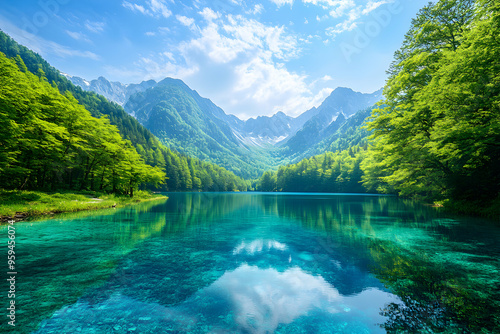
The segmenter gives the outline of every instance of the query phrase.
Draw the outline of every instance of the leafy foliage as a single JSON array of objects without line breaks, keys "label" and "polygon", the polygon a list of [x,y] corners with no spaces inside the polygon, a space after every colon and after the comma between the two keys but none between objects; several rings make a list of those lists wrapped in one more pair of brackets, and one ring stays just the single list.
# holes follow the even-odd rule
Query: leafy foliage
[{"label": "leafy foliage", "polygon": [[500,44],[498,38],[500,34],[500,13],[498,3],[489,1],[453,0],[442,0],[424,7],[413,21],[402,47],[396,54],[384,92],[386,107],[374,110],[368,128],[373,131],[372,142],[367,158],[362,167],[366,174],[364,181],[369,188],[387,192],[394,190],[402,195],[434,200],[448,199],[454,202],[475,202],[482,205],[499,196],[500,186],[500,70]]},{"label": "leafy foliage", "polygon": [[0,123],[2,128],[1,137],[0,156],[4,157],[0,163],[0,187],[8,189],[36,189],[53,190],[62,188],[79,189],[96,189],[133,194],[133,190],[140,184],[145,183],[159,184],[166,178],[162,169],[145,164],[129,141],[123,139],[107,118],[95,118],[76,101],[69,92],[63,96],[43,79],[25,71],[22,59],[9,60],[4,54],[0,53]]}]

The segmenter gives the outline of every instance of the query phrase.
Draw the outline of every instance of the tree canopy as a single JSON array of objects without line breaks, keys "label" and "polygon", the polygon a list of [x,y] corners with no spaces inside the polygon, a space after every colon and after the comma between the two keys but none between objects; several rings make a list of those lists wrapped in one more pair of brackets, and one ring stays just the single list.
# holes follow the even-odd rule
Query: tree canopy
[{"label": "tree canopy", "polygon": [[34,189],[53,190],[63,188],[84,189],[88,188],[133,194],[133,189],[142,183],[161,184],[165,179],[165,173],[159,168],[147,165],[133,147],[130,141],[124,140],[106,117],[95,118],[68,93],[63,96],[42,77],[38,77],[26,70],[26,66],[21,58],[8,59],[4,54],[0,52],[0,123],[2,130],[0,136],[0,183],[3,188]]}]

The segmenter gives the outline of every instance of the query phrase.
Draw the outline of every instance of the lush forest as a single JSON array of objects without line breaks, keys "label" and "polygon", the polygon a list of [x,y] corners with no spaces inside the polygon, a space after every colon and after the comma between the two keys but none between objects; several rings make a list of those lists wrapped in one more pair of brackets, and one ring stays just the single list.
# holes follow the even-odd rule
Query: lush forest
[{"label": "lush forest", "polygon": [[123,139],[116,128],[110,124],[108,118],[94,118],[68,93],[64,96],[47,82],[41,71],[39,78],[28,71],[23,61],[19,56],[10,60],[0,52],[0,119],[2,131],[0,135],[2,144],[0,154],[0,184],[2,188],[13,189],[40,189],[55,190],[66,186],[71,189],[84,189],[88,188],[133,194],[133,190],[141,183],[151,183],[155,186],[164,181],[165,175],[162,169],[145,164],[129,141]]},{"label": "lush forest", "polygon": [[302,160],[298,163],[280,167],[277,172],[268,171],[263,174],[256,183],[255,188],[260,191],[308,192],[327,192],[338,193],[342,192],[355,193],[362,193],[367,191],[361,184],[362,172],[360,166],[366,151],[363,147],[355,146],[346,150],[334,152],[330,152]]},{"label": "lush forest", "polygon": [[247,190],[247,182],[221,167],[182,155],[165,147],[145,128],[119,106],[94,93],[86,92],[75,86],[34,52],[18,44],[4,33],[0,31],[0,51],[2,55],[2,74],[0,122],[2,130],[0,145],[0,187],[7,189],[57,190],[61,189],[76,190],[104,190],[130,194],[134,188],[160,186],[155,189],[178,191],[189,190],[222,191]]},{"label": "lush forest", "polygon": [[[351,147],[349,152],[343,151],[316,156],[282,168],[277,172],[265,172],[257,182],[257,188],[264,191],[360,191],[359,184],[353,185],[360,180],[366,191],[397,194],[430,202],[439,202],[461,211],[497,215],[500,205],[500,41],[500,3],[488,0],[442,0],[425,6],[414,19],[401,47],[395,54],[384,91],[384,99],[369,117],[364,133],[358,128],[355,144],[367,145],[364,136],[369,134],[367,150]],[[340,138],[329,150],[346,149]]]},{"label": "lush forest", "polygon": [[367,156],[362,164],[364,184],[369,188],[383,192],[395,192],[401,195],[415,197],[430,201],[445,201],[449,204],[464,210],[493,206],[500,203],[500,66],[500,7],[499,1],[481,0],[475,1],[441,0],[422,9],[414,20],[401,48],[396,54],[389,72],[390,76],[384,89],[385,107],[374,110],[368,126],[373,133]]}]

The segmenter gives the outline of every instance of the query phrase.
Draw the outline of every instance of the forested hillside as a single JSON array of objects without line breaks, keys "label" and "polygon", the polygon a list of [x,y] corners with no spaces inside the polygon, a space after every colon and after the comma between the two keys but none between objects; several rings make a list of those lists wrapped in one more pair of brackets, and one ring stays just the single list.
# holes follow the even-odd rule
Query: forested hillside
[{"label": "forested hillside", "polygon": [[154,134],[162,143],[175,150],[200,159],[211,162],[228,169],[245,178],[254,177],[274,164],[268,153],[250,146],[246,146],[234,135],[233,131],[226,121],[231,118],[208,99],[203,99],[197,92],[192,90],[181,80],[166,78],[150,89],[132,95],[124,107],[128,113],[135,116],[137,120]]},{"label": "forested hillside", "polygon": [[[196,190],[219,191],[247,190],[246,182],[232,173],[218,166],[179,154],[165,147],[146,129],[124,111],[119,105],[110,102],[103,97],[91,92],[86,92],[74,85],[38,55],[25,47],[18,44],[7,35],[0,31],[0,50],[9,58],[14,58],[25,73],[30,72],[36,75],[38,80],[48,82],[67,99],[77,99],[72,104],[78,103],[84,107],[77,110],[88,110],[93,117],[98,118],[105,115],[111,125],[115,125],[120,135],[131,143],[131,148],[149,166],[158,167],[166,172],[167,178],[161,189],[167,190]],[[16,119],[11,119],[15,116],[7,113],[6,108],[1,115],[3,124],[18,127]],[[66,185],[68,183],[59,181],[58,185],[49,185],[44,182],[36,182],[30,185],[34,189],[46,189]],[[84,189],[95,189],[101,186],[89,181],[83,185]],[[4,184],[5,187],[27,187],[29,183],[13,184]],[[13,100],[2,97],[4,105],[12,107]],[[19,99],[23,100],[23,94],[30,94],[22,90],[16,90],[20,94]],[[10,153],[5,146],[0,148],[5,156]],[[39,118],[49,117],[42,108]],[[20,138],[26,144],[25,149],[31,149],[28,141]],[[97,176],[89,171],[87,178],[91,176],[96,180]],[[48,160],[46,164],[52,163],[57,164],[56,160]],[[120,161],[117,157],[112,160],[119,165]],[[44,150],[46,146],[42,146],[37,149]],[[9,89],[2,87],[7,94]],[[75,184],[71,184],[71,188],[77,187]],[[11,166],[3,170],[11,170]],[[57,123],[60,119],[52,120]],[[29,154],[24,150],[22,154]],[[53,90],[52,94],[54,99],[55,94]]]},{"label": "forested hillside", "polygon": [[334,135],[345,122],[349,118],[359,111],[364,110],[371,107],[381,99],[381,92],[377,91],[371,94],[366,94],[355,92],[352,89],[340,87],[333,91],[315,111],[315,115],[311,117],[297,133],[287,141],[284,146],[286,150],[286,154],[294,158],[304,158],[311,155],[307,153],[316,150],[321,142],[327,140],[330,136]]},{"label": "forested hillside", "polygon": [[39,189],[54,190],[64,188],[83,190],[89,188],[108,191],[133,194],[133,190],[140,184],[147,183],[157,185],[164,182],[165,174],[161,168],[148,166],[144,162],[128,140],[122,139],[116,127],[110,124],[107,118],[95,118],[76,101],[70,93],[63,96],[42,77],[38,77],[28,71],[21,57],[10,59],[0,52],[0,125],[2,129],[0,136],[2,144],[0,150],[0,187],[8,189]]},{"label": "forested hillside", "polygon": [[370,115],[374,107],[359,111],[350,117],[346,119],[345,118],[339,119],[337,124],[332,123],[335,127],[335,131],[334,131],[319,142],[309,147],[305,150],[293,156],[293,160],[297,161],[301,158],[307,158],[327,152],[331,152],[342,151],[358,145],[363,146],[368,143],[369,132],[364,125],[365,125],[365,121]]}]

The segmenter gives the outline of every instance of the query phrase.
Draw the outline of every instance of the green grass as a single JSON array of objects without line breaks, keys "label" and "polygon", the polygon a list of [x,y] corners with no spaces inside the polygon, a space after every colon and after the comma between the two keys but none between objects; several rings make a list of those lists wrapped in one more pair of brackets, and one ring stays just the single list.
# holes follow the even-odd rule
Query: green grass
[{"label": "green grass", "polygon": [[15,217],[15,215],[21,213],[27,216],[34,216],[52,214],[66,212],[73,212],[109,208],[115,206],[120,207],[141,202],[158,199],[167,199],[162,195],[154,194],[144,191],[136,191],[133,198],[126,196],[117,196],[113,194],[109,194],[92,192],[70,192],[48,193],[36,191],[14,191],[0,190],[0,216],[4,220],[9,217]]}]

